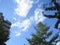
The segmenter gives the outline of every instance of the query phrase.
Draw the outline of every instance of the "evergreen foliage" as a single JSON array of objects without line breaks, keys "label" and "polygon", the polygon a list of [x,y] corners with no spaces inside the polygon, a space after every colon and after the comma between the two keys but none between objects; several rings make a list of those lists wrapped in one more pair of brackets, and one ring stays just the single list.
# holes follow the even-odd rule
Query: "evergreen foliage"
[{"label": "evergreen foliage", "polygon": [[51,32],[47,33],[47,32],[49,29],[49,27],[45,25],[40,22],[41,23],[37,23],[39,24],[35,27],[36,33],[34,34],[33,32],[32,37],[31,39],[27,39],[30,45],[54,45],[53,42],[58,38],[58,34],[53,37],[49,42],[45,39],[49,38],[52,34],[54,32]]}]

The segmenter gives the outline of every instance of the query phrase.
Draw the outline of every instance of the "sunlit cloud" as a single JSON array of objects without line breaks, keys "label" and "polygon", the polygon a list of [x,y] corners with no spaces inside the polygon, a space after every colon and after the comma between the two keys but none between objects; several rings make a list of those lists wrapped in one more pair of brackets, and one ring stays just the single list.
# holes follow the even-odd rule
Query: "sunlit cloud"
[{"label": "sunlit cloud", "polygon": [[16,0],[17,6],[16,10],[15,8],[15,13],[20,16],[25,17],[26,17],[28,12],[33,5],[33,0]]}]

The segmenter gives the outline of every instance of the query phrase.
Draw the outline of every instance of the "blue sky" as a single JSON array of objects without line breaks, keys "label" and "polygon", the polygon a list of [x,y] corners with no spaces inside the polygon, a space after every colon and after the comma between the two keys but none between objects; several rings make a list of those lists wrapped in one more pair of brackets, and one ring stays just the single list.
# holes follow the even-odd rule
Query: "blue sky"
[{"label": "blue sky", "polygon": [[[33,26],[36,25],[39,22],[40,22],[40,21],[43,22],[45,19],[49,22],[44,22],[47,24],[51,21],[53,23],[53,21],[51,21],[52,19],[46,19],[46,17],[44,17],[42,13],[44,10],[42,9],[43,2],[47,3],[47,2],[50,2],[48,0],[44,0],[42,1],[42,0],[2,0],[0,1],[0,12],[2,12],[3,13],[3,15],[6,20],[9,20],[13,24],[11,25],[11,29],[10,29],[10,40],[7,41],[6,43],[7,43],[7,45],[24,45],[24,44],[28,44],[28,42],[27,41],[26,38],[31,38],[31,33],[35,33],[35,31]],[[56,22],[54,18],[54,22]],[[50,26],[51,24],[49,24]],[[47,1],[47,2],[46,2]]]}]

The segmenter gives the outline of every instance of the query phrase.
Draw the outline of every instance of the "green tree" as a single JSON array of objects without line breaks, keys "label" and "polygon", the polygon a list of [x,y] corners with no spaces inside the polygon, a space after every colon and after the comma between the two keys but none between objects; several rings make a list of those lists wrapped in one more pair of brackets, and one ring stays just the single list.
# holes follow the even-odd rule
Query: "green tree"
[{"label": "green tree", "polygon": [[32,37],[31,39],[27,39],[30,45],[54,45],[53,42],[57,39],[59,35],[58,34],[54,36],[51,40],[47,41],[46,39],[47,39],[51,36],[53,32],[52,31],[48,33],[49,27],[45,25],[40,22],[41,23],[37,23],[39,24],[35,27],[36,33],[34,34],[33,32]]},{"label": "green tree", "polygon": [[[30,45],[55,45],[56,38],[57,40],[59,36],[59,33],[58,33],[54,36],[52,36],[54,37],[49,40],[49,37],[54,33],[52,32],[48,32],[49,30],[49,26],[48,28],[45,24],[44,26],[41,22],[39,23],[38,24],[35,28],[36,30],[36,34],[34,34],[33,32],[32,37],[31,39],[27,39]],[[45,10],[43,13],[45,17],[52,18],[57,18],[58,20],[56,24],[55,23],[55,28],[58,29],[58,25],[60,22],[60,6],[58,2],[56,1],[58,0],[48,0],[51,1],[50,3],[46,5],[47,4],[44,4],[44,8]],[[56,11],[54,14],[54,15],[49,14],[51,15],[49,15],[45,13],[47,11],[51,11],[49,12]],[[50,6],[49,7],[49,5],[50,5]],[[47,41],[48,40],[50,41]]]}]

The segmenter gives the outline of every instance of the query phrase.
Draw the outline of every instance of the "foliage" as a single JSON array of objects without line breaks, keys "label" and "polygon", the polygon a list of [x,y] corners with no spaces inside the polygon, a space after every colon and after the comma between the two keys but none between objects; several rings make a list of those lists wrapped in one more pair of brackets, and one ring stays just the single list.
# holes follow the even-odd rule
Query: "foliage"
[{"label": "foliage", "polygon": [[[52,30],[51,32],[47,32],[49,31],[49,27],[45,25],[40,22],[40,24],[39,22],[35,28],[36,31],[35,35],[33,32],[32,37],[31,39],[27,39],[30,45],[55,45],[55,43],[56,39],[60,36],[59,35],[58,33],[49,40],[49,37],[53,34]],[[57,18],[58,20],[56,24],[55,23],[55,28],[58,29],[58,25],[60,22],[60,6],[56,1],[58,0],[48,0],[52,2],[49,4],[53,4],[52,5],[51,7],[48,6],[47,8],[45,5],[45,11],[55,11],[53,10],[58,11],[54,13],[56,14],[52,15],[44,14],[45,17],[52,18]],[[47,41],[48,40],[50,41]]]},{"label": "foliage", "polygon": [[31,39],[27,39],[30,45],[53,45],[52,41],[53,43],[58,37],[58,35],[57,35],[48,42],[47,41],[46,39],[49,37],[50,37],[51,34],[52,36],[52,32],[47,33],[48,29],[49,31],[49,26],[48,28],[45,24],[44,26],[41,22],[39,23],[38,24],[35,28],[36,30],[36,34],[34,34],[33,32],[32,37]]}]

